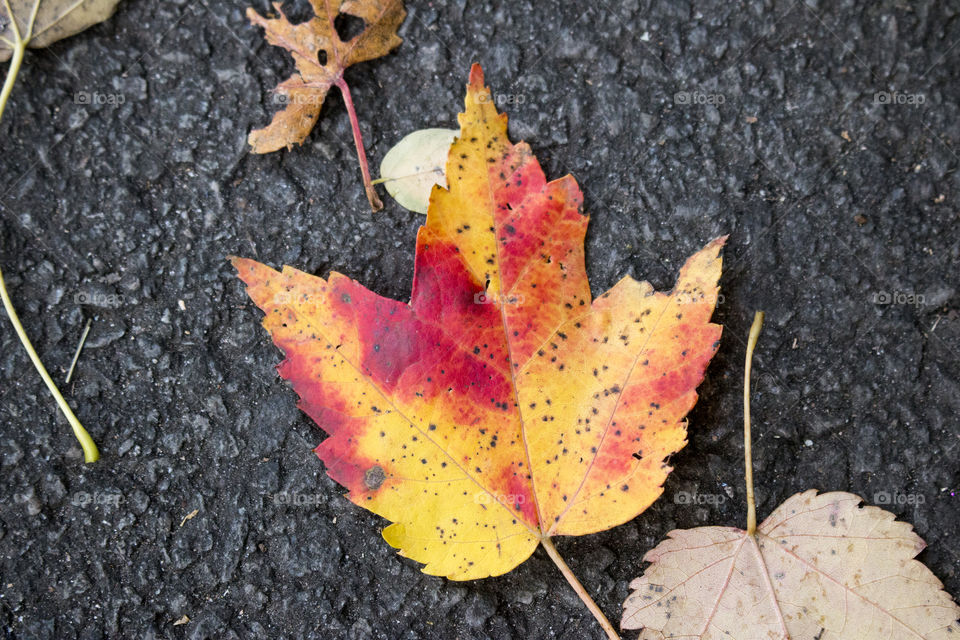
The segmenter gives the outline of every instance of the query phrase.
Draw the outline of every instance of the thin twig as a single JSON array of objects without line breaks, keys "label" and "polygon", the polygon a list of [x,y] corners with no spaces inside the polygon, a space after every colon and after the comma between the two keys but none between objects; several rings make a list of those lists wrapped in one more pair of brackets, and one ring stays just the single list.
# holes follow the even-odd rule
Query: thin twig
[{"label": "thin twig", "polygon": [[550,557],[560,570],[571,586],[600,624],[610,640],[620,640],[620,636],[592,598],[559,554],[550,537],[541,537],[541,543]]},{"label": "thin twig", "polygon": [[764,320],[764,312],[757,310],[749,334],[747,346],[744,379],[744,447],[746,491],[748,512],[747,517],[747,535],[754,536],[756,529],[756,511],[753,480],[752,459],[751,424],[750,415],[750,384],[752,357]]},{"label": "thin twig", "polygon": [[92,324],[92,319],[88,319],[76,350],[65,380],[65,384],[69,384],[76,365],[78,361],[80,354]]}]

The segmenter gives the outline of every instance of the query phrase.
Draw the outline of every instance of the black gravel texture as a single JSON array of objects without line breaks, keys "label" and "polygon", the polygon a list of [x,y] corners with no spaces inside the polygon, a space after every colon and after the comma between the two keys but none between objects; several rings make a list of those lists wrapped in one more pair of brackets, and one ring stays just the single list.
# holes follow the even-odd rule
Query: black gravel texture
[{"label": "black gravel texture", "polygon": [[[110,21],[28,56],[0,127],[0,264],[27,331],[54,377],[62,383],[87,320],[93,325],[66,395],[100,447],[103,459],[89,466],[5,318],[0,324],[0,625],[6,638],[351,638],[604,638],[598,626],[542,550],[506,576],[464,583],[428,576],[381,540],[385,521],[349,503],[312,452],[323,434],[295,405],[295,394],[273,369],[280,360],[225,256],[233,253],[322,275],[336,269],[388,297],[408,300],[419,215],[403,210],[384,193],[385,211],[372,215],[363,192],[343,100],[333,92],[308,143],[289,152],[251,156],[244,140],[276,110],[270,89],[293,70],[288,54],[267,44],[243,16],[249,0],[125,0]],[[510,119],[510,136],[529,142],[550,178],[572,173],[583,187],[588,214],[587,267],[595,296],[629,273],[667,290],[684,259],[716,235],[730,234],[717,318],[726,331],[689,422],[689,445],[676,456],[663,498],[633,521],[600,534],[558,541],[559,550],[615,624],[630,581],[644,570],[643,554],[674,528],[745,524],[741,407],[744,340],[755,308],[768,312],[755,362],[754,455],[760,518],[789,496],[807,488],[851,491],[911,522],[930,546],[919,556],[955,595],[960,593],[960,439],[960,200],[960,8],[955,2],[599,0],[595,2],[411,2],[396,52],[347,71],[373,167],[406,132],[429,126],[455,127],[470,63],[479,61]],[[285,3],[297,19],[309,17],[309,4]]]}]

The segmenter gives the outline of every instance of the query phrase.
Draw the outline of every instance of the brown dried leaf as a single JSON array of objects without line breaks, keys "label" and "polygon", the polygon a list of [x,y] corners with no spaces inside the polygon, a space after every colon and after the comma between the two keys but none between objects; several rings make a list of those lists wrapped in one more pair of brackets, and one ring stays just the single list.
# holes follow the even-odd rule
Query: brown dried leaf
[{"label": "brown dried leaf", "polygon": [[[298,70],[276,88],[281,103],[286,103],[286,107],[275,114],[269,126],[251,132],[248,139],[254,153],[263,154],[303,143],[318,119],[325,97],[331,86],[343,83],[344,70],[354,64],[383,56],[402,42],[396,33],[406,14],[401,0],[311,0],[316,17],[297,25],[290,24],[279,3],[273,5],[279,14],[279,18],[263,18],[252,8],[247,11],[248,20],[264,29],[268,43],[289,50]],[[367,26],[361,33],[346,42],[341,41],[334,27],[335,18],[342,13],[363,19]],[[327,62],[322,65],[318,56],[323,50]]]}]

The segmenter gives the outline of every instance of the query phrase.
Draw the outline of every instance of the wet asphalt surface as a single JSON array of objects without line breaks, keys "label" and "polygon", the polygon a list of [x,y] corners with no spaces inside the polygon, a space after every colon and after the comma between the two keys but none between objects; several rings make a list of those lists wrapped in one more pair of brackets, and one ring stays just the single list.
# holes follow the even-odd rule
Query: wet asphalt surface
[{"label": "wet asphalt surface", "polygon": [[[84,466],[79,448],[5,318],[0,325],[0,622],[6,638],[602,638],[599,628],[541,549],[509,575],[464,584],[425,575],[381,540],[383,520],[347,502],[311,450],[324,436],[295,406],[296,397],[272,368],[280,360],[225,257],[231,253],[317,273],[341,272],[392,299],[409,299],[418,214],[405,211],[381,191],[387,208],[371,215],[362,188],[343,101],[333,93],[305,146],[261,157],[247,153],[246,134],[267,123],[276,106],[269,90],[292,71],[291,60],[245,21],[246,1],[124,1],[109,22],[28,56],[0,127],[0,264],[23,321],[54,378],[62,382],[87,320],[92,327],[66,396],[100,447],[101,461]],[[600,534],[558,541],[559,550],[613,621],[646,552],[675,527],[744,524],[741,385],[745,336],[755,308],[768,312],[755,362],[754,455],[760,516],[804,488],[851,491],[909,521],[930,546],[918,556],[954,594],[960,593],[960,440],[960,276],[959,272],[960,8],[948,2],[517,2],[488,4],[464,1],[412,3],[395,52],[347,71],[373,168],[394,143],[415,128],[455,126],[470,63],[479,61],[509,117],[511,138],[529,142],[550,178],[572,173],[581,185],[590,219],[586,264],[595,296],[628,273],[668,289],[685,257],[717,235],[729,234],[717,319],[725,334],[690,418],[690,445],[677,454],[662,499],[633,521]],[[309,6],[287,2],[290,15],[305,20]]]}]

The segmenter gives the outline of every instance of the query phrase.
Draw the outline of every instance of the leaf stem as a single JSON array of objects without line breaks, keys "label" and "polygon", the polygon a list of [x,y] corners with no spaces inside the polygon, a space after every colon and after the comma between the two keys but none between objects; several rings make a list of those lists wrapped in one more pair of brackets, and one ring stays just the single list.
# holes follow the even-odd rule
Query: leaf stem
[{"label": "leaf stem", "polygon": [[571,586],[600,624],[610,640],[620,640],[620,636],[563,559],[559,554],[550,537],[544,536],[540,541],[550,557],[560,570]]},{"label": "leaf stem", "polygon": [[[7,291],[1,269],[0,271],[0,296],[7,314],[20,340],[41,377],[44,381],[70,425],[84,452],[85,462],[91,463],[99,460],[99,452],[93,440],[77,418],[40,360],[21,323]],[[16,17],[11,9],[9,0],[2,0],[10,20],[15,39],[10,65],[0,95],[0,120],[4,112],[7,102],[19,72],[28,42],[32,36],[33,25],[38,12],[39,0],[34,3],[25,36],[21,36]]]},{"label": "leaf stem", "polygon": [[335,83],[342,93],[344,101],[350,120],[359,163],[361,168],[365,190],[371,207],[374,212],[381,210],[384,206],[377,194],[373,185],[357,116],[348,85],[342,75]]},{"label": "leaf stem", "polygon": [[756,531],[756,511],[753,480],[751,427],[750,412],[750,387],[751,369],[753,353],[760,334],[764,319],[764,312],[757,310],[749,334],[745,359],[744,388],[744,445],[745,467],[746,495],[748,512],[747,517],[747,534],[753,536]]},{"label": "leaf stem", "polygon": [[26,43],[19,39],[19,33],[14,25],[15,33],[18,37],[16,42],[13,47],[13,53],[11,59],[9,68],[0,95],[0,117],[1,119],[9,96],[12,90],[25,54]]},{"label": "leaf stem", "polygon": [[0,271],[0,295],[5,309],[22,343],[35,367],[70,424],[77,439],[83,448],[85,462],[91,463],[99,460],[99,452],[94,442],[75,415],[50,376],[30,342],[8,295],[3,278],[2,271]]}]

